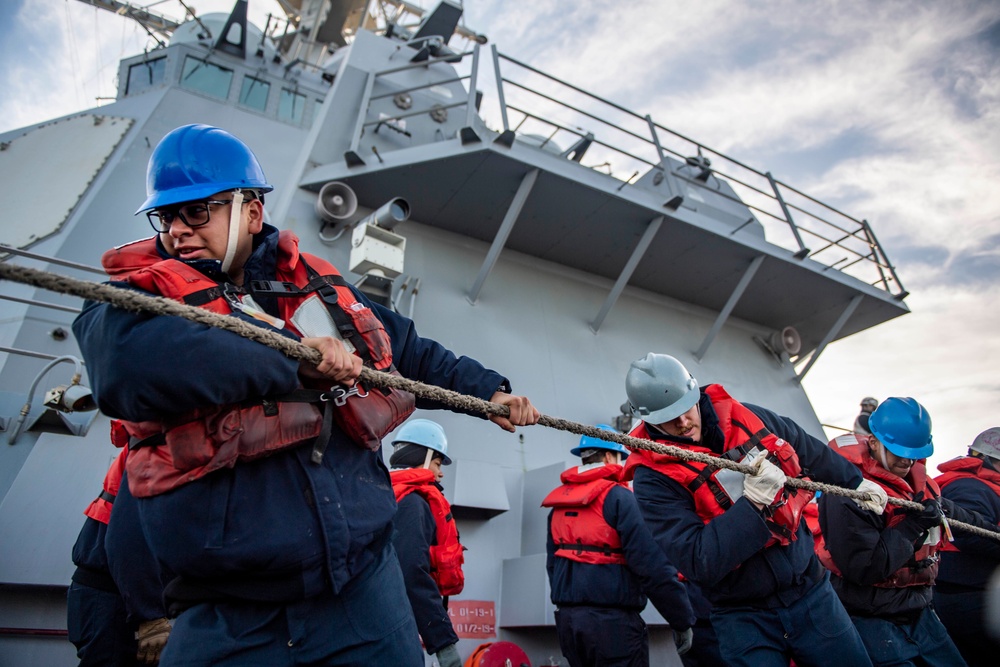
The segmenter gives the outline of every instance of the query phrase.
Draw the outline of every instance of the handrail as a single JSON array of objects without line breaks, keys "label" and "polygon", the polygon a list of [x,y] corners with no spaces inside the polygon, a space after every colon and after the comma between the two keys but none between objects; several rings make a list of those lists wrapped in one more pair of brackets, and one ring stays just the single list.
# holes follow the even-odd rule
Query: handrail
[{"label": "handrail", "polygon": [[[479,61],[479,45],[456,56],[465,64],[467,55],[473,55],[470,73],[372,96],[375,79],[385,75],[456,59],[454,55],[369,73],[349,154],[356,150],[364,127],[427,112],[413,111],[366,122],[371,102],[395,94],[425,89],[440,84],[468,80],[470,102],[477,91],[473,89],[481,66],[492,69],[503,135],[509,142],[527,121],[548,127],[540,136],[547,135],[546,144],[562,131],[578,138],[586,138],[606,161],[611,176],[622,182],[619,190],[639,173],[634,167],[665,170],[689,187],[703,188],[714,179],[712,196],[744,206],[750,217],[736,231],[753,221],[762,226],[768,242],[791,251],[798,259],[808,258],[825,266],[854,276],[903,300],[908,294],[868,224],[789,185],[765,171],[761,171],[660,124],[650,118],[497,51],[493,44],[488,64]],[[559,119],[559,113],[601,124],[603,136]],[[516,78],[517,68],[557,85],[538,84]],[[510,123],[508,110],[523,115],[519,123]],[[809,249],[804,237],[818,240],[818,249]],[[830,254],[835,248],[848,253],[848,257]],[[625,115],[613,119],[614,114],[602,113],[602,108]],[[612,165],[616,156],[629,166]],[[688,145],[687,153],[677,144],[678,140]],[[469,104],[468,119],[477,111]],[[668,146],[656,134],[663,131]],[[516,66],[502,69],[501,61]],[[561,87],[571,93],[558,94]],[[570,101],[571,95],[582,101]]]}]

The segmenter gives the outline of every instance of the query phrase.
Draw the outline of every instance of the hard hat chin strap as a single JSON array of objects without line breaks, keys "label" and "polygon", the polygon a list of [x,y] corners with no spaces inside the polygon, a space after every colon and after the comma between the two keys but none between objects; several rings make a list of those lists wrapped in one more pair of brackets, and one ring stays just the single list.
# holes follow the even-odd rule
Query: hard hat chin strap
[{"label": "hard hat chin strap", "polygon": [[422,467],[426,469],[430,469],[430,465],[433,459],[434,450],[430,449],[431,448],[426,448],[426,453],[424,462]]},{"label": "hard hat chin strap", "polygon": [[242,205],[244,198],[241,189],[235,189],[233,193],[232,206],[229,224],[229,229],[227,246],[225,256],[222,262],[221,269],[223,273],[228,273],[233,263],[238,245],[239,237],[240,225],[242,214]]}]

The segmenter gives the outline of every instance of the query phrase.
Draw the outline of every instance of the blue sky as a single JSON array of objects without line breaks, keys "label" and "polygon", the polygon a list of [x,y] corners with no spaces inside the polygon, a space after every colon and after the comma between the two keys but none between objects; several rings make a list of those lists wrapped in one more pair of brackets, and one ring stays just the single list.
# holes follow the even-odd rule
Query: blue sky
[{"label": "blue sky", "polygon": [[[839,0],[835,2],[688,0],[578,0],[465,0],[465,25],[487,35],[500,50],[641,113],[651,113],[660,123],[764,171],[871,224],[909,291],[910,314],[830,346],[806,377],[805,387],[822,423],[851,426],[861,397],[914,396],[933,415],[936,450],[932,465],[962,453],[977,433],[1000,422],[1000,204],[1000,2],[954,0]],[[150,40],[136,24],[74,0],[8,0],[0,4],[0,132],[96,106],[98,97],[114,96],[118,59],[142,49]],[[262,27],[267,11],[278,12],[275,0],[251,0],[250,17]],[[199,13],[230,10],[231,0],[192,0]],[[169,0],[152,8],[179,19],[184,10]]]}]

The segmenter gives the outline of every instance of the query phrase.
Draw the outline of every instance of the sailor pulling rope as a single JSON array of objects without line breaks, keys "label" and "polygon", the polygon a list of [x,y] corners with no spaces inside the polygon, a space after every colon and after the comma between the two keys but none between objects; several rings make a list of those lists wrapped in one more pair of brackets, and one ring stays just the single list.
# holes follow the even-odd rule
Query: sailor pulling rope
[{"label": "sailor pulling rope", "polygon": [[[318,351],[274,332],[243,321],[177,302],[173,300],[21,266],[0,261],[0,278],[111,305],[134,312],[148,312],[159,315],[172,315],[209,326],[227,330],[275,349],[293,359],[317,364],[321,359]],[[745,474],[754,474],[753,466],[638,438],[542,414],[537,424],[560,430],[616,442],[632,449],[641,449],[671,456],[681,460],[699,462],[715,468],[724,468]],[[398,389],[463,410],[508,417],[508,407],[453,391],[364,367],[359,379],[374,387]],[[785,486],[836,495],[858,500],[868,500],[868,493],[804,479],[786,478]],[[949,526],[980,536],[1000,541],[1000,533],[992,532],[960,521],[950,520]],[[924,507],[919,503],[889,496],[888,503],[919,512]]]}]

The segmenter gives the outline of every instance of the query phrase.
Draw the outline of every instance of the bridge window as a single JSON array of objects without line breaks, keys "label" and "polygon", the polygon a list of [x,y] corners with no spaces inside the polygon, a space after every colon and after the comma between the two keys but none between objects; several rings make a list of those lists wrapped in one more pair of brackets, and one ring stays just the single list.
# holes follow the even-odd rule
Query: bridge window
[{"label": "bridge window", "polygon": [[297,124],[301,124],[303,120],[306,96],[287,89],[282,89],[279,101],[278,116],[279,120],[289,121]]},{"label": "bridge window", "polygon": [[266,107],[270,84],[267,82],[248,75],[244,76],[240,96],[239,103],[244,106],[250,108],[263,112]]},{"label": "bridge window", "polygon": [[233,70],[226,69],[204,60],[188,56],[185,61],[181,79],[181,85],[186,88],[197,91],[220,98],[227,98],[233,77]]},{"label": "bridge window", "polygon": [[161,83],[164,78],[166,58],[163,57],[134,64],[129,67],[125,95],[134,94],[153,87]]}]

